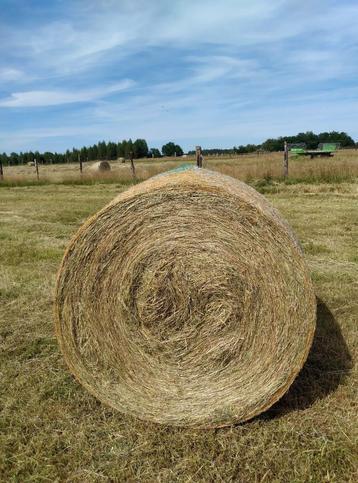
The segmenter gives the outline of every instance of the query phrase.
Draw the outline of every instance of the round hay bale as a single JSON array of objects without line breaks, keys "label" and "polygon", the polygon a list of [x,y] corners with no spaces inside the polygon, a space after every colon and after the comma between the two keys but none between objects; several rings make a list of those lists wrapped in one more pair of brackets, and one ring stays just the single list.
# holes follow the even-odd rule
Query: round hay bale
[{"label": "round hay bale", "polygon": [[95,172],[103,172],[110,171],[111,169],[110,163],[108,161],[102,160],[103,161],[99,161],[90,166],[90,169]]},{"label": "round hay bale", "polygon": [[69,368],[79,381],[100,400],[124,413],[155,422],[181,426],[218,427],[249,419],[267,409],[285,393],[304,364],[311,345],[315,327],[315,295],[299,244],[287,224],[265,198],[243,183],[221,174],[199,169],[160,175],[128,189],[86,222],[71,241],[63,260],[58,276],[55,307],[57,336]]}]

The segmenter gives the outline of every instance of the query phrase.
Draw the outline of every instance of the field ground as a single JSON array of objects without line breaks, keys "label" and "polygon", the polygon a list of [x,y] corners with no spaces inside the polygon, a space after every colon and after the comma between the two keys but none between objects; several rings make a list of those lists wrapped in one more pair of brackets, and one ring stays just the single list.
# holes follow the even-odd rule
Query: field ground
[{"label": "field ground", "polygon": [[[307,362],[288,394],[268,412],[245,424],[217,430],[196,431],[163,427],[131,419],[103,406],[83,389],[69,373],[58,349],[53,330],[52,305],[56,272],[68,240],[86,218],[114,197],[124,186],[120,183],[85,185],[48,184],[41,186],[3,187],[0,191],[0,411],[0,480],[6,482],[44,481],[93,482],[160,482],[349,482],[357,481],[357,402],[355,395],[357,375],[352,362],[357,355],[358,221],[358,183],[340,180],[335,184],[277,184],[265,194],[293,226],[304,247],[318,298],[318,324],[314,343]],[[228,171],[238,169],[229,162],[223,163]]]}]

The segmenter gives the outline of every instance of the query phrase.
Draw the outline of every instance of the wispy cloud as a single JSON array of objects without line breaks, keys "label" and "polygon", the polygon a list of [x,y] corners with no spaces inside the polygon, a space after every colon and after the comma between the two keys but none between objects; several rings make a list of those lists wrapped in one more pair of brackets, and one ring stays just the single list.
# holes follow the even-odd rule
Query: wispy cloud
[{"label": "wispy cloud", "polygon": [[34,107],[53,106],[72,103],[90,102],[127,89],[133,86],[134,82],[130,80],[124,80],[121,82],[107,87],[91,89],[85,89],[81,91],[72,91],[56,90],[50,91],[44,90],[20,92],[13,93],[8,98],[0,99],[0,107]]},{"label": "wispy cloud", "polygon": [[1,68],[0,69],[0,83],[3,82],[18,81],[16,80],[22,79],[24,78],[24,74],[20,69],[8,67],[3,67]]}]

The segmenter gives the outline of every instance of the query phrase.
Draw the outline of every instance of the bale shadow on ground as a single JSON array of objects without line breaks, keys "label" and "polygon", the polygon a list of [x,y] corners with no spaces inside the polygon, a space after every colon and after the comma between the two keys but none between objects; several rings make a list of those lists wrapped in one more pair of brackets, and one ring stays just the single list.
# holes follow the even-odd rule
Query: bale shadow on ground
[{"label": "bale shadow on ground", "polygon": [[275,418],[292,411],[309,408],[315,401],[325,397],[336,389],[344,380],[352,368],[352,358],[341,331],[340,327],[326,304],[317,297],[317,324],[312,346],[305,364],[287,393],[270,409],[259,418],[270,419]]}]

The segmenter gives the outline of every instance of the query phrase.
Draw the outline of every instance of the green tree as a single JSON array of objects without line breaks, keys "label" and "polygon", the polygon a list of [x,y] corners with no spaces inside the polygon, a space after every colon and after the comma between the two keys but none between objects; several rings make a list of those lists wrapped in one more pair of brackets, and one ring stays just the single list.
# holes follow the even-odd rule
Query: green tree
[{"label": "green tree", "polygon": [[149,155],[150,153],[151,157],[156,158],[160,158],[161,156],[160,150],[156,148],[152,148],[151,147]]},{"label": "green tree", "polygon": [[168,143],[162,146],[162,154],[165,156],[174,156],[175,150],[175,144],[172,142],[168,142]]},{"label": "green tree", "polygon": [[43,152],[43,157],[45,165],[46,164],[52,164],[54,159],[54,154],[51,152],[45,152],[44,154]]},{"label": "green tree", "polygon": [[41,156],[39,152],[40,151],[35,151],[34,154],[34,162],[36,159],[37,163],[39,163],[41,162]]},{"label": "green tree", "polygon": [[183,155],[183,151],[181,147],[172,142],[168,142],[168,143],[162,146],[162,154],[165,156],[181,156]]},{"label": "green tree", "polygon": [[105,141],[103,141],[98,143],[98,159],[101,160],[105,160],[107,157],[107,146]]},{"label": "green tree", "polygon": [[127,148],[127,144],[128,144],[127,140],[122,140],[121,147],[121,157],[126,158],[127,156],[128,151]]},{"label": "green tree", "polygon": [[9,164],[9,160],[7,155],[4,151],[4,154],[3,152],[1,156],[0,154],[1,161],[3,165],[7,165]]},{"label": "green tree", "polygon": [[125,142],[124,155],[125,159],[130,159],[131,153],[133,153],[133,143],[131,139],[129,139],[129,140]]},{"label": "green tree", "polygon": [[117,157],[117,147],[116,143],[112,142],[108,142],[106,152],[106,159],[111,160],[115,160]]},{"label": "green tree", "polygon": [[35,155],[31,150],[28,154],[28,162],[34,162]]},{"label": "green tree", "polygon": [[270,138],[271,139],[267,139],[262,145],[262,149],[265,151],[269,151],[271,152],[275,151],[279,151],[283,150],[284,140],[283,138],[274,139]]},{"label": "green tree", "polygon": [[88,148],[88,160],[93,161],[98,159],[98,148],[96,144]]},{"label": "green tree", "polygon": [[18,165],[19,163],[19,157],[17,153],[13,152],[12,152],[9,157],[9,165]]},{"label": "green tree", "polygon": [[139,158],[143,158],[148,156],[148,147],[147,142],[143,139],[135,139],[137,140],[133,143],[133,147],[134,157],[138,159]]},{"label": "green tree", "polygon": [[75,148],[73,148],[72,152],[70,154],[70,162],[73,163],[77,163],[78,161],[79,150]]},{"label": "green tree", "polygon": [[234,147],[233,149],[236,154],[244,154],[248,152],[246,146],[242,145],[241,145],[237,147]]},{"label": "green tree", "polygon": [[175,145],[175,155],[178,156],[182,156],[184,153],[182,149],[179,145]]},{"label": "green tree", "polygon": [[70,150],[68,149],[67,149],[65,154],[66,162],[68,163],[70,162],[71,154]]},{"label": "green tree", "polygon": [[80,151],[80,156],[82,161],[84,162],[88,160],[89,156],[89,148],[85,147],[82,147]]},{"label": "green tree", "polygon": [[124,157],[124,153],[123,144],[122,142],[118,142],[117,145],[117,149],[116,147],[117,153],[117,158]]}]

